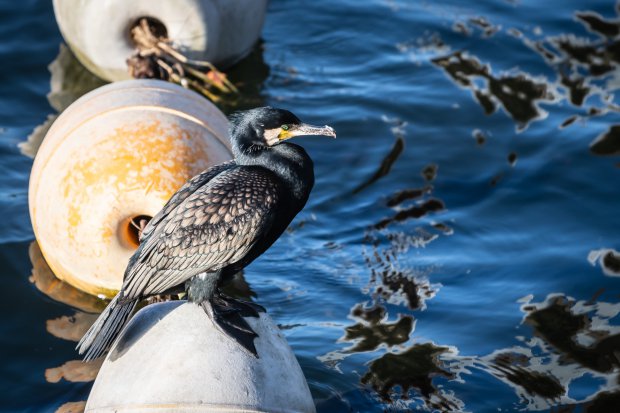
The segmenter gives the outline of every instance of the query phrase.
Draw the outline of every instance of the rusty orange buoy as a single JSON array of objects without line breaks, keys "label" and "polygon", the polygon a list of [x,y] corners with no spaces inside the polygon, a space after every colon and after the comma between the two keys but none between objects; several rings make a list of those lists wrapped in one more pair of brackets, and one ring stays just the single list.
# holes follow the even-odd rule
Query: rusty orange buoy
[{"label": "rusty orange buoy", "polygon": [[171,195],[192,176],[209,167],[231,158],[227,131],[228,123],[223,113],[207,100],[179,86],[157,80],[130,80],[107,85],[88,93],[66,109],[50,128],[35,159],[30,179],[29,208],[35,235],[46,260],[59,278],[88,293],[112,297],[121,286],[123,274],[129,258],[138,245],[138,224],[143,219],[148,219],[158,212]]}]

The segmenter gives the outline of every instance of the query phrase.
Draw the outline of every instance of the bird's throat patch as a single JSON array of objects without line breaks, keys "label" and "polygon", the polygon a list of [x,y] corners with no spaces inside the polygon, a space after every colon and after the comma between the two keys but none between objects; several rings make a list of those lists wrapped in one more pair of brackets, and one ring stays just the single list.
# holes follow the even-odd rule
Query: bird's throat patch
[{"label": "bird's throat patch", "polygon": [[286,132],[279,127],[278,128],[268,129],[264,130],[264,139],[267,144],[267,145],[272,146],[278,143],[280,140],[285,139],[280,135]]}]

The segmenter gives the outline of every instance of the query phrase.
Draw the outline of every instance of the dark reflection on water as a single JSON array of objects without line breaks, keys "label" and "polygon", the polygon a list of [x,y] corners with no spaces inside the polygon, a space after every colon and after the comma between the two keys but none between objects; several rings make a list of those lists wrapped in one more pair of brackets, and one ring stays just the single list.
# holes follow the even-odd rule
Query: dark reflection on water
[{"label": "dark reflection on water", "polygon": [[422,203],[397,212],[393,217],[384,219],[375,225],[375,229],[383,229],[392,223],[403,221],[414,218],[419,218],[429,213],[441,211],[445,208],[443,202],[437,199],[428,199]]},{"label": "dark reflection on water", "polygon": [[620,277],[620,252],[612,249],[605,249],[596,250],[591,251],[587,258],[593,266],[597,263],[601,266],[604,274],[609,276],[616,277]]},{"label": "dark reflection on water", "polygon": [[396,139],[392,148],[383,160],[380,166],[370,178],[355,188],[353,192],[356,193],[360,192],[364,189],[373,184],[381,178],[389,174],[393,164],[394,164],[402,152],[404,148],[404,140],[402,136],[396,136]]},{"label": "dark reflection on water", "polygon": [[[368,248],[364,254],[365,263],[371,273],[366,290],[371,301],[357,304],[351,309],[350,317],[356,323],[345,328],[345,334],[339,341],[353,343],[350,347],[326,355],[320,358],[329,365],[335,365],[349,354],[374,352],[380,349],[394,349],[369,362],[367,370],[360,379],[361,384],[368,386],[385,402],[399,408],[426,408],[444,411],[454,411],[463,407],[463,403],[451,394],[442,391],[433,383],[436,376],[454,380],[455,376],[440,359],[440,355],[453,350],[430,343],[417,343],[408,347],[402,347],[410,341],[416,322],[413,315],[399,313],[394,321],[389,320],[388,307],[403,306],[410,311],[423,311],[426,307],[426,301],[432,299],[437,292],[437,286],[431,285],[426,274],[431,270],[404,268],[399,265],[399,258],[413,247],[420,247],[434,241],[440,235],[449,235],[453,232],[448,225],[436,221],[423,226],[415,221],[426,215],[438,212],[444,209],[443,201],[432,197],[434,188],[427,183],[437,178],[438,168],[434,163],[422,167],[420,175],[428,185],[424,187],[400,190],[388,197],[385,203],[388,208],[400,210],[394,217],[383,219],[369,230],[364,239]],[[391,229],[391,224],[399,222],[414,222],[415,230],[406,232]],[[419,396],[409,400],[411,392]],[[389,242],[387,247],[382,244],[382,240]]]},{"label": "dark reflection on water", "polygon": [[591,152],[597,155],[616,155],[620,154],[620,125],[614,125],[608,130],[597,138],[591,143],[590,148]]},{"label": "dark reflection on water", "polygon": [[[476,58],[461,51],[457,51],[447,56],[436,58],[431,61],[440,67],[461,86],[470,89],[473,94],[488,115],[496,111],[497,105],[501,105],[517,122],[520,128],[524,128],[531,121],[543,115],[537,105],[538,100],[551,101],[555,98],[545,82],[538,82],[530,78],[525,74],[520,74],[513,76],[494,76],[488,65],[484,65]],[[476,78],[483,78],[486,84],[482,87],[477,86]]]},{"label": "dark reflection on water", "polygon": [[[483,37],[490,37],[499,31],[501,27],[491,24],[486,18],[478,16],[478,17],[469,18],[468,23],[473,26],[480,28],[483,32]],[[464,33],[469,34],[467,31]]]},{"label": "dark reflection on water", "polygon": [[[433,187],[429,185],[421,188],[414,188],[401,190],[390,196],[386,202],[386,206],[397,210],[396,214],[388,218],[383,219],[374,225],[374,230],[381,230],[386,228],[391,224],[420,218],[428,214],[439,212],[446,208],[441,200],[431,197],[433,191]],[[432,181],[437,177],[438,165],[431,164],[424,167],[420,174],[428,182]],[[422,198],[420,201],[416,202],[412,205],[406,207],[402,205],[406,201],[414,200]],[[386,233],[386,237],[394,239],[395,234]]]},{"label": "dark reflection on water", "polygon": [[593,12],[578,12],[574,15],[580,20],[584,22],[592,32],[600,34],[607,37],[612,38],[620,34],[620,21],[617,19],[607,19],[603,18],[600,14]]},{"label": "dark reflection on water", "polygon": [[424,188],[418,188],[401,190],[390,197],[386,203],[387,207],[394,207],[399,205],[405,201],[422,197],[426,193],[430,190],[429,186]]},{"label": "dark reflection on water", "polygon": [[529,358],[519,353],[506,352],[497,354],[489,363],[491,369],[499,376],[510,382],[522,387],[526,394],[536,397],[537,396],[547,399],[554,400],[565,394],[566,390],[559,382],[556,378],[549,374],[528,370]]},{"label": "dark reflection on water", "polygon": [[439,359],[440,355],[449,349],[443,347],[439,347],[429,343],[415,345],[401,353],[387,353],[370,363],[369,370],[361,379],[362,383],[371,385],[385,401],[391,401],[394,396],[394,389],[400,387],[400,397],[407,399],[409,391],[413,389],[421,395],[429,408],[445,411],[453,411],[459,407],[456,403],[443,395],[432,383],[433,377],[444,377],[452,380],[455,375],[441,367],[442,363]]},{"label": "dark reflection on water", "polygon": [[510,152],[508,156],[508,161],[510,165],[514,167],[516,164],[518,156],[517,155],[515,152]]},{"label": "dark reflection on water", "polygon": [[[507,33],[521,40],[534,52],[542,57],[549,67],[556,72],[558,83],[554,83],[541,76],[537,76],[524,72],[519,72],[513,75],[508,74],[494,75],[491,66],[465,50],[458,50],[445,55],[441,53],[450,47],[440,40],[435,41],[436,53],[440,56],[430,59],[432,63],[444,70],[457,85],[470,90],[487,115],[494,113],[499,105],[516,121],[521,131],[532,121],[546,117],[546,113],[539,108],[539,103],[552,104],[565,98],[577,108],[582,107],[586,101],[596,105],[583,112],[568,117],[560,124],[560,128],[568,127],[576,121],[620,111],[620,107],[611,102],[610,96],[605,90],[607,82],[614,82],[610,75],[617,77],[620,70],[620,41],[617,30],[620,19],[608,19],[595,12],[574,12],[575,19],[586,27],[597,38],[586,38],[567,33],[539,39],[530,39],[517,29],[508,29]],[[607,132],[599,136],[590,146],[592,153],[599,155],[620,154],[619,126],[611,126]],[[483,38],[488,38],[502,29],[493,25],[484,18],[476,17],[465,22],[458,22],[453,26],[454,31],[464,36],[470,36],[472,27],[483,28]],[[599,102],[593,103],[590,96],[598,96]],[[481,134],[475,133],[479,143],[483,142]]]},{"label": "dark reflection on water", "polygon": [[472,133],[473,138],[475,139],[477,144],[481,146],[485,144],[488,138],[485,133],[479,130],[480,129],[475,129]]},{"label": "dark reflection on water", "polygon": [[222,100],[218,105],[225,113],[230,113],[237,110],[243,110],[265,105],[264,99],[261,93],[265,80],[269,77],[270,71],[269,65],[264,60],[264,43],[261,41],[254,47],[248,56],[226,71],[230,81],[239,89],[239,95]]},{"label": "dark reflection on water", "polygon": [[497,369],[502,380],[507,380],[518,387],[524,396],[533,406],[550,407],[554,405],[576,406],[581,403],[567,403],[567,395],[573,382],[586,376],[604,378],[607,385],[582,402],[587,411],[594,411],[592,405],[604,406],[608,409],[614,409],[613,404],[608,403],[618,396],[610,397],[609,389],[617,386],[620,361],[617,354],[620,347],[620,326],[609,325],[609,320],[615,317],[620,311],[620,304],[597,302],[576,301],[562,294],[552,294],[542,303],[526,303],[521,307],[525,313],[524,324],[532,327],[534,339],[526,341],[528,347],[516,347],[510,351],[519,353],[517,357],[507,357],[499,353],[490,364],[491,369]]},{"label": "dark reflection on water", "polygon": [[[584,408],[586,412],[615,411],[620,392],[615,390],[620,379],[619,373],[620,326],[608,324],[620,311],[620,304],[601,302],[594,303],[574,300],[561,294],[553,294],[541,303],[528,302],[521,307],[525,315],[523,323],[534,330],[530,338],[521,337],[522,345],[497,350],[490,354],[465,357],[458,355],[454,347],[438,345],[433,343],[415,343],[406,349],[386,353],[369,363],[368,371],[361,378],[362,384],[368,385],[386,402],[414,398],[408,406],[443,411],[460,411],[464,406],[464,402],[437,384],[441,380],[468,380],[467,376],[478,370],[489,374],[512,387],[523,403],[533,410],[541,410],[555,406],[557,412],[572,412]],[[583,400],[577,402],[569,396],[569,390],[575,382],[586,378],[599,379],[603,386]],[[374,337],[379,337],[386,327],[376,322],[385,318],[385,310],[370,309],[364,314],[375,328]],[[363,340],[347,351],[373,351],[377,346],[359,346],[367,343]],[[383,343],[390,346],[406,342],[400,336],[398,341],[384,337]],[[347,335],[346,340],[357,338]],[[359,307],[353,310],[359,313]]]},{"label": "dark reflection on water", "polygon": [[[374,293],[375,299],[387,301],[394,300],[405,303],[409,309],[416,310],[423,307],[425,300],[433,296],[434,291],[425,279],[418,278],[407,269],[400,269],[395,265],[398,261],[398,249],[408,249],[408,244],[430,242],[435,236],[421,230],[415,238],[410,238],[401,233],[386,234],[387,239],[391,241],[395,247],[380,252],[375,245],[373,254],[366,257],[366,262],[370,270],[370,276],[369,285],[374,286]],[[355,309],[352,314],[355,315]]]},{"label": "dark reflection on water", "polygon": [[[586,303],[577,303],[563,296],[553,296],[548,299],[543,308],[524,306],[523,309],[528,312],[524,321],[533,327],[536,335],[540,337],[562,355],[558,363],[577,363],[589,369],[604,373],[613,373],[620,365],[620,361],[618,352],[620,348],[620,333],[612,334],[610,330],[601,329],[601,325],[594,325],[587,312],[582,313],[581,305],[585,306],[584,310],[597,307]],[[616,314],[620,308],[617,304],[615,310]]]},{"label": "dark reflection on water", "polygon": [[378,306],[367,309],[363,308],[361,304],[352,309],[352,318],[360,320],[357,324],[346,327],[344,341],[352,341],[356,343],[350,348],[345,351],[350,352],[362,352],[375,350],[383,344],[389,347],[408,341],[414,322],[413,317],[409,316],[400,316],[398,320],[393,323],[384,322],[386,315],[386,311],[384,307]]},{"label": "dark reflection on water", "polygon": [[[588,301],[579,301],[562,294],[552,294],[538,304],[529,296],[521,307],[524,315],[520,329],[531,328],[531,334],[513,337],[519,344],[485,353],[461,356],[456,346],[417,339],[414,334],[422,322],[415,312],[423,312],[442,287],[429,281],[435,271],[402,267],[402,258],[411,248],[426,248],[441,235],[451,235],[455,231],[443,222],[428,222],[428,218],[441,219],[446,210],[445,202],[433,195],[434,187],[428,184],[400,190],[387,196],[385,205],[396,211],[372,225],[365,237],[364,260],[370,271],[368,286],[362,289],[370,299],[353,306],[348,317],[355,323],[346,327],[339,341],[352,344],[342,350],[328,353],[320,359],[330,366],[338,366],[355,353],[372,355],[360,377],[361,384],[369,386],[386,405],[399,409],[438,411],[469,411],[457,392],[446,391],[445,383],[467,381],[469,376],[483,372],[512,388],[522,407],[528,410],[579,411],[614,411],[617,407],[620,364],[620,327],[609,323],[620,311],[619,303],[596,301],[606,291],[602,288]],[[501,107],[515,122],[522,133],[532,121],[545,119],[549,114],[539,106],[557,104],[564,100],[578,110],[587,103],[593,105],[591,95],[599,98],[598,104],[568,117],[559,126],[566,128],[576,122],[610,114],[616,110],[597,81],[619,62],[613,55],[614,43],[608,39],[586,47],[583,39],[565,35],[532,42],[521,31],[513,30],[509,34],[522,40],[530,49],[541,55],[557,76],[557,83],[549,82],[546,77],[521,71],[509,74],[493,72],[491,65],[466,50],[444,53],[451,47],[434,33],[428,41],[400,45],[399,49],[417,48],[426,52],[435,50],[437,55],[429,61],[446,72],[456,84],[469,91],[488,116]],[[465,36],[472,36],[475,29],[482,30],[482,38],[491,38],[503,29],[484,18],[471,18],[466,23],[457,22],[452,29]],[[617,126],[613,126],[590,145],[591,153],[613,155],[618,151]],[[613,37],[617,26],[591,13],[577,13],[576,18],[597,33]],[[589,258],[592,263],[598,262],[608,276],[617,274],[620,261],[613,250],[602,250]],[[429,164],[421,170],[421,175],[427,183],[437,181],[438,164]],[[488,134],[477,128],[471,133],[480,147],[488,141]],[[507,178],[505,172],[496,172],[489,182],[493,188]],[[506,155],[509,166],[515,168],[520,157],[515,150]],[[574,395],[572,388],[583,386],[592,389],[588,394]]]}]

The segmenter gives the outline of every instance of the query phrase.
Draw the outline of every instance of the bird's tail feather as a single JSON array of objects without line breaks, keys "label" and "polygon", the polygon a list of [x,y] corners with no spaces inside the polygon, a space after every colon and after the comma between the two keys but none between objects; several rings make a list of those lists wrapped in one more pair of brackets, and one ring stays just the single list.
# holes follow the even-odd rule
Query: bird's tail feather
[{"label": "bird's tail feather", "polygon": [[137,303],[137,299],[121,303],[118,294],[108,305],[78,343],[77,348],[80,355],[84,355],[84,361],[92,360],[101,356],[111,345],[126,324]]}]

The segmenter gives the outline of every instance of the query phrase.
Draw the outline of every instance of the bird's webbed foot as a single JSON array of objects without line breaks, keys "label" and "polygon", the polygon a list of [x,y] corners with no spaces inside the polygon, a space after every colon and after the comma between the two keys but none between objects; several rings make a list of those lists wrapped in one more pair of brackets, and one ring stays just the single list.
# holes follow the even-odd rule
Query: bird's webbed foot
[{"label": "bird's webbed foot", "polygon": [[264,308],[257,304],[232,298],[219,293],[208,300],[202,302],[201,304],[205,311],[220,331],[238,343],[249,352],[253,355],[258,358],[258,354],[254,345],[254,339],[258,336],[243,317],[259,317],[259,312],[265,312]]}]

